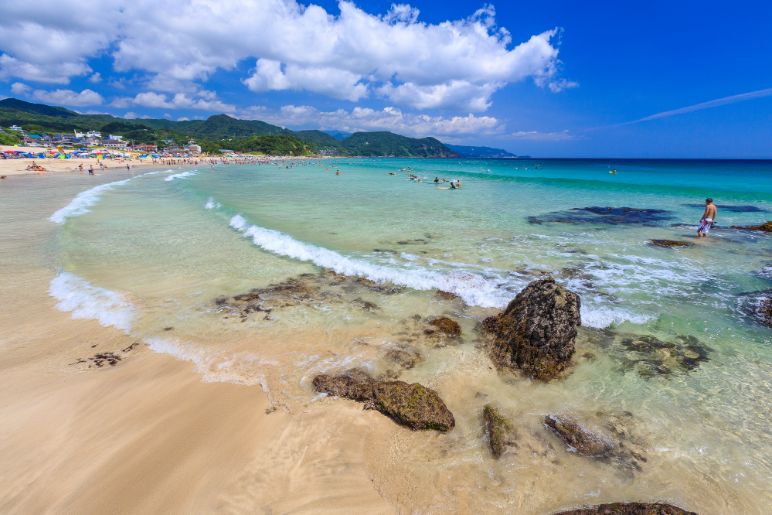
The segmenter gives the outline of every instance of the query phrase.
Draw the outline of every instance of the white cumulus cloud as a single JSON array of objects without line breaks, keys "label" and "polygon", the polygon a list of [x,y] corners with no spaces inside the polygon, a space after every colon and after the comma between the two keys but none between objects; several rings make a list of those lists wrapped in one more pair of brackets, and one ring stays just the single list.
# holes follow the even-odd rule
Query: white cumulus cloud
[{"label": "white cumulus cloud", "polygon": [[236,70],[241,62],[254,62],[256,67],[241,79],[251,91],[300,90],[354,102],[376,95],[396,105],[425,109],[441,108],[458,112],[483,112],[491,105],[493,94],[508,84],[530,79],[540,86],[556,92],[576,85],[558,76],[558,29],[549,29],[515,43],[509,31],[497,25],[493,6],[484,6],[467,17],[438,23],[421,22],[419,10],[407,4],[394,4],[386,13],[370,13],[350,1],[339,1],[339,14],[332,14],[321,6],[290,0],[102,0],[97,7],[81,0],[6,0],[0,4],[0,80],[15,78],[35,82],[66,83],[71,77],[88,75],[97,80],[88,62],[95,57],[111,55],[116,71],[137,73],[146,78],[149,91],[188,95],[177,100],[167,97],[161,102],[173,107],[214,101],[193,95],[217,70]]},{"label": "white cumulus cloud", "polygon": [[264,120],[284,127],[330,129],[340,130],[348,132],[367,131],[390,131],[415,137],[496,134],[503,131],[503,124],[495,117],[470,114],[448,117],[423,114],[406,113],[395,107],[388,107],[381,109],[375,109],[364,107],[355,107],[351,110],[339,109],[332,111],[323,111],[311,106],[285,105],[276,111],[262,106],[255,106],[236,113],[241,118]]}]

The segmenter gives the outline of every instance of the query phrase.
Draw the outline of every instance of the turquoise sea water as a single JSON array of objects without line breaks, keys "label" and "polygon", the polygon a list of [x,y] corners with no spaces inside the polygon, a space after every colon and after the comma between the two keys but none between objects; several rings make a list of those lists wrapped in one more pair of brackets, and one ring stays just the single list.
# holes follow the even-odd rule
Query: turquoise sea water
[{"label": "turquoise sea water", "polygon": [[[423,362],[401,376],[437,387],[459,419],[458,475],[490,473],[487,463],[470,472],[464,458],[480,452],[477,415],[467,389],[479,390],[525,420],[524,425],[538,432],[540,415],[557,411],[587,413],[601,409],[631,411],[640,420],[652,453],[643,471],[632,480],[573,456],[569,470],[592,470],[596,480],[566,480],[575,497],[586,499],[590,492],[624,490],[652,495],[666,482],[684,485],[673,496],[689,504],[720,501],[743,512],[763,512],[771,468],[769,413],[772,332],[752,316],[759,293],[772,288],[772,238],[766,234],[732,229],[732,225],[758,224],[772,218],[772,162],[724,161],[489,160],[331,159],[293,163],[205,167],[145,174],[83,194],[52,218],[61,225],[55,244],[55,265],[60,272],[50,290],[74,316],[90,317],[145,339],[154,349],[194,362],[206,379],[259,384],[287,402],[307,402],[314,397],[307,379],[319,371],[338,371],[357,364],[376,372],[388,369],[382,350],[402,343],[412,315],[448,314],[462,321],[464,340],[452,348],[422,348]],[[476,322],[506,305],[527,283],[548,273],[581,296],[583,329],[578,340],[578,367],[567,380],[540,387],[522,379],[513,383],[492,373],[475,331]],[[327,271],[407,287],[395,296],[359,290],[278,311],[268,320],[249,318],[245,323],[224,319],[213,300],[309,273]],[[654,337],[665,343],[693,341],[705,358],[693,366],[661,349],[638,354],[619,342],[635,336]],[[718,204],[717,225],[707,239],[694,239],[705,196]],[[609,220],[595,207],[662,210]],[[691,245],[677,250],[651,246],[650,239],[679,239]],[[460,191],[433,182],[434,177],[462,180]],[[437,300],[437,288],[459,295],[463,302]],[[361,310],[361,298],[377,304],[378,310]],[[551,466],[521,457],[531,467]],[[694,348],[681,354],[694,359]]]}]

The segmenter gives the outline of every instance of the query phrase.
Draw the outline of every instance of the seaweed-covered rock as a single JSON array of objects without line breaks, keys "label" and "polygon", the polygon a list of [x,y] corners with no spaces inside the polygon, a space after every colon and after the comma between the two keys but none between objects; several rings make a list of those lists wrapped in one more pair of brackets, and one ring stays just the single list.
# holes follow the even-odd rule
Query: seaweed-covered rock
[{"label": "seaweed-covered rock", "polygon": [[489,404],[486,404],[483,410],[483,421],[485,433],[492,453],[495,458],[499,458],[508,448],[517,446],[516,438],[517,436],[511,421],[504,417],[496,408]]},{"label": "seaweed-covered rock", "polygon": [[569,210],[552,212],[541,215],[528,217],[528,222],[532,224],[553,223],[582,224],[598,224],[617,225],[621,224],[654,225],[661,221],[672,219],[672,213],[666,210],[623,207],[590,206],[583,208],[574,208]]},{"label": "seaweed-covered rock", "polygon": [[736,229],[752,231],[758,231],[767,233],[772,232],[772,221],[768,221],[759,225],[753,226],[732,226],[732,228]]},{"label": "seaweed-covered rock", "polygon": [[482,325],[484,331],[493,338],[489,347],[492,357],[498,366],[506,368],[517,367],[531,377],[546,381],[553,379],[566,369],[575,350],[575,339],[580,321],[580,300],[578,295],[557,284],[554,279],[548,278],[532,282],[510,302],[504,312],[485,319]]},{"label": "seaweed-covered rock", "polygon": [[456,424],[453,415],[436,392],[417,383],[409,384],[402,381],[377,381],[360,369],[352,369],[338,376],[320,375],[314,378],[313,384],[316,391],[366,403],[366,408],[375,409],[397,422],[414,430],[431,429],[447,433]]},{"label": "seaweed-covered rock", "polygon": [[417,351],[411,348],[406,347],[404,348],[400,347],[400,348],[391,349],[385,354],[386,359],[406,369],[411,369],[422,359],[421,354]]},{"label": "seaweed-covered rock", "polygon": [[451,338],[458,338],[461,334],[461,327],[457,322],[447,317],[438,317],[429,322],[430,327],[425,330],[425,334],[439,334]]},{"label": "seaweed-covered rock", "polygon": [[691,246],[691,243],[683,241],[676,240],[662,239],[650,239],[650,244],[654,246],[668,248],[680,248],[687,247]]},{"label": "seaweed-covered rock", "polygon": [[627,412],[615,413],[598,412],[592,417],[595,421],[592,429],[572,417],[563,415],[547,415],[544,419],[545,426],[566,444],[569,450],[581,456],[592,458],[615,465],[620,469],[630,474],[641,470],[641,464],[647,461],[644,441],[636,433],[632,413]]},{"label": "seaweed-covered rock", "polygon": [[545,425],[551,429],[573,450],[578,454],[585,456],[602,458],[609,457],[615,450],[617,446],[609,437],[589,430],[581,425],[575,419],[565,416],[547,415],[544,419]]},{"label": "seaweed-covered rock", "polygon": [[644,335],[640,336],[621,337],[621,346],[627,351],[623,359],[623,364],[628,368],[633,368],[643,377],[651,377],[657,375],[669,375],[675,371],[689,372],[699,367],[701,363],[708,361],[710,348],[701,344],[696,337],[689,335],[676,336],[675,341],[663,341],[651,335]]},{"label": "seaweed-covered rock", "polygon": [[436,392],[417,383],[409,384],[402,381],[388,381],[374,383],[374,400],[372,407],[401,424],[415,430],[431,429],[443,432],[447,432],[454,427],[455,423],[454,417]]},{"label": "seaweed-covered rock", "polygon": [[694,512],[691,512],[669,504],[661,503],[651,503],[631,502],[629,503],[611,503],[573,509],[556,513],[553,515],[698,515]]},{"label": "seaweed-covered rock", "polygon": [[740,311],[745,315],[754,320],[768,327],[772,327],[772,289],[743,294],[738,298]]}]

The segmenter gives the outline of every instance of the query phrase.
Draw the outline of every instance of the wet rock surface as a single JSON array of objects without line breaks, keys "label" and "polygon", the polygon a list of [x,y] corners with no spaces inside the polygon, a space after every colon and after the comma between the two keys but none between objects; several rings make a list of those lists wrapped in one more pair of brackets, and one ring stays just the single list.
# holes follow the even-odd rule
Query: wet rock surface
[{"label": "wet rock surface", "polygon": [[298,306],[308,306],[320,308],[332,304],[342,304],[346,303],[368,312],[377,312],[380,308],[376,303],[361,297],[370,293],[390,295],[402,292],[405,288],[389,284],[380,284],[365,278],[344,276],[331,271],[324,271],[317,274],[309,273],[300,275],[266,287],[253,289],[248,292],[228,297],[219,297],[214,301],[218,310],[224,313],[227,318],[237,317],[244,321],[254,314],[260,314],[264,320],[271,320],[275,311]]},{"label": "wet rock surface", "polygon": [[768,327],[772,327],[772,289],[762,291],[747,293],[740,296],[738,300],[739,304],[739,309],[742,314],[759,323]]},{"label": "wet rock surface", "polygon": [[599,346],[614,360],[618,362],[623,372],[632,371],[647,379],[682,373],[687,373],[697,369],[703,363],[709,361],[712,349],[693,336],[689,335],[679,335],[665,341],[651,335],[618,334],[609,329],[596,330],[592,329],[582,332],[591,344]]},{"label": "wet rock surface", "polygon": [[400,346],[399,348],[391,349],[386,353],[385,358],[389,361],[405,369],[412,369],[417,364],[422,361],[422,355],[416,350],[407,346]]},{"label": "wet rock surface", "polygon": [[400,424],[415,430],[429,429],[444,432],[451,430],[455,425],[454,417],[443,401],[435,391],[417,383],[409,384],[402,381],[380,381],[374,379],[361,369],[353,369],[339,375],[333,376],[324,374],[316,376],[312,382],[316,391],[365,403],[365,409],[375,409]]},{"label": "wet rock surface", "polygon": [[759,225],[739,226],[732,226],[733,229],[737,229],[749,231],[754,231],[763,232],[767,233],[772,232],[772,221],[768,221]]},{"label": "wet rock surface", "polygon": [[533,378],[547,381],[560,375],[569,365],[575,349],[575,339],[580,321],[580,299],[576,294],[558,285],[552,277],[532,282],[512,300],[503,313],[485,319],[482,324],[482,330],[490,338],[487,346],[492,359],[501,368],[517,368]]},{"label": "wet rock surface", "polygon": [[617,225],[629,224],[642,225],[656,225],[660,222],[669,220],[673,218],[671,211],[656,209],[645,209],[625,207],[610,207],[593,206],[582,208],[576,208],[548,213],[541,215],[528,217],[528,222],[532,224],[555,223],[578,224],[594,224]]},{"label": "wet rock surface", "polygon": [[417,314],[410,318],[402,321],[402,330],[395,332],[395,337],[399,346],[420,344],[432,347],[439,348],[458,344],[462,342],[462,331],[460,325],[454,320],[447,316],[433,317],[424,317]]},{"label": "wet rock surface", "polygon": [[623,502],[619,503],[611,503],[579,508],[558,512],[552,515],[697,515],[695,512],[691,512],[669,504],[659,503]]},{"label": "wet rock surface", "polygon": [[586,422],[581,422],[572,416],[568,415],[546,415],[543,422],[546,428],[565,443],[569,451],[581,456],[595,459],[603,462],[609,463],[630,474],[641,470],[642,464],[647,462],[645,444],[635,433],[635,422],[631,413],[625,412],[614,414],[599,412],[595,414],[592,428]]},{"label": "wet rock surface", "polygon": [[488,443],[492,453],[495,458],[501,457],[508,449],[517,447],[517,434],[511,421],[502,415],[498,409],[488,403],[483,409],[483,426]]},{"label": "wet rock surface", "polygon": [[692,245],[690,242],[676,240],[660,239],[654,239],[649,241],[650,245],[659,247],[668,248],[681,248],[688,247]]}]

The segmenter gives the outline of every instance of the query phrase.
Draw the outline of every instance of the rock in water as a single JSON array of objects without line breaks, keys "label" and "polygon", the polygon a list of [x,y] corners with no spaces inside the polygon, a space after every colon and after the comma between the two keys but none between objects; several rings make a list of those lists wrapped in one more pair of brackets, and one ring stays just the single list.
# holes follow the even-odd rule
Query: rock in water
[{"label": "rock in water", "polygon": [[597,434],[585,428],[571,418],[549,415],[544,418],[544,423],[550,428],[578,454],[585,456],[603,458],[611,456],[617,446],[609,439],[599,434]]},{"label": "rock in water", "polygon": [[402,381],[389,381],[387,382],[376,382],[374,386],[374,398],[373,407],[397,422],[414,430],[432,429],[437,431],[446,432],[453,428],[455,424],[454,417],[436,392],[417,383],[409,384]]},{"label": "rock in water", "polygon": [[516,446],[516,434],[511,421],[502,416],[500,412],[494,407],[487,403],[483,410],[483,419],[485,432],[488,439],[491,450],[494,457],[498,458],[510,447]]},{"label": "rock in water", "polygon": [[667,248],[675,248],[688,247],[692,245],[688,242],[676,240],[660,239],[654,239],[650,240],[650,244],[655,246]]},{"label": "rock in water", "polygon": [[744,230],[754,231],[767,232],[767,233],[772,232],[772,221],[768,221],[756,226],[732,226],[732,228]]},{"label": "rock in water", "polygon": [[375,409],[397,422],[414,430],[432,429],[443,432],[449,431],[455,424],[454,417],[436,392],[417,383],[409,384],[402,381],[376,381],[361,369],[352,369],[338,376],[320,375],[314,378],[313,384],[316,391],[367,403],[366,407]]},{"label": "rock in water", "polygon": [[504,312],[484,320],[483,329],[493,336],[491,355],[500,367],[517,367],[533,378],[548,381],[556,377],[569,365],[575,349],[574,343],[580,321],[580,300],[578,295],[557,284],[552,277],[532,282],[510,302]]},{"label": "rock in water", "polygon": [[556,515],[698,515],[694,512],[690,512],[669,504],[661,503],[645,503],[633,502],[631,503],[610,503],[564,511],[553,514]]}]

